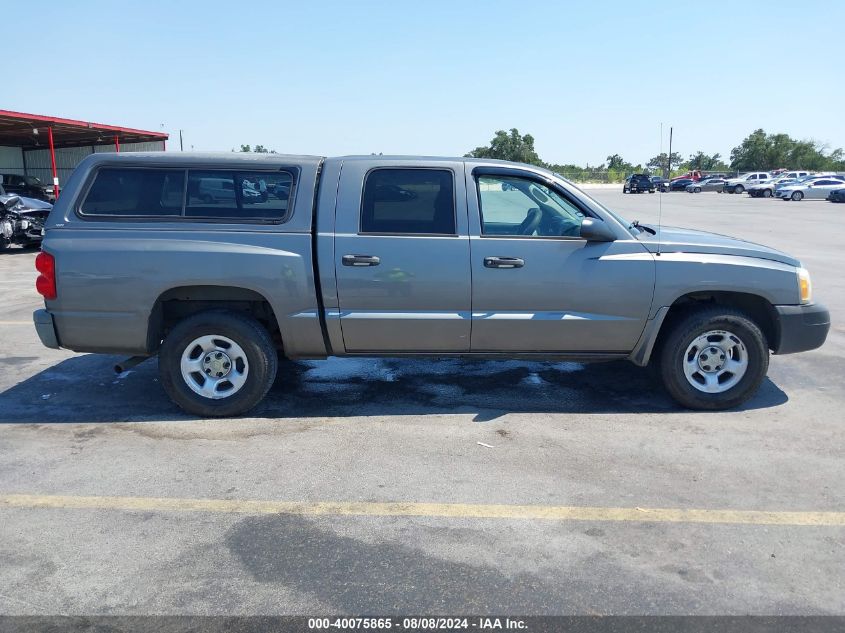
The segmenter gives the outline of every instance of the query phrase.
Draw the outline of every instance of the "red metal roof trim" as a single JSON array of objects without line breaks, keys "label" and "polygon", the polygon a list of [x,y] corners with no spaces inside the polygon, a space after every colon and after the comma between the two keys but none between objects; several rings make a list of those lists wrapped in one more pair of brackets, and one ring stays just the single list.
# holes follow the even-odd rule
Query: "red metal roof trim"
[{"label": "red metal roof trim", "polygon": [[124,127],[96,123],[78,120],[68,119],[3,110],[0,110],[0,117],[5,117],[18,119],[22,121],[28,121],[82,127],[80,128],[105,131],[130,133],[154,137],[158,140],[169,140],[169,134],[160,132],[156,132]]}]

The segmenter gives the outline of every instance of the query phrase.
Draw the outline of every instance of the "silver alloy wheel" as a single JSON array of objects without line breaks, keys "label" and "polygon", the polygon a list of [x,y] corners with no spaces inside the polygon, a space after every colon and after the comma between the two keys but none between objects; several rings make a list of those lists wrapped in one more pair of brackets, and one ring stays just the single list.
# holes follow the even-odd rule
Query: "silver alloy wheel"
[{"label": "silver alloy wheel", "polygon": [[794,191],[791,196],[792,200],[796,201],[800,201],[803,197],[803,193],[799,191]]},{"label": "silver alloy wheel", "polygon": [[738,336],[730,332],[721,330],[714,330],[704,333],[693,340],[687,348],[683,360],[684,373],[689,384],[702,393],[722,393],[734,387],[742,378],[749,366],[748,353],[745,346]]},{"label": "silver alloy wheel", "polygon": [[249,369],[247,357],[243,349],[235,342],[227,337],[219,335],[206,335],[196,339],[186,346],[181,358],[180,367],[183,379],[189,388],[200,396],[215,400],[230,397],[239,391],[246,382]]}]

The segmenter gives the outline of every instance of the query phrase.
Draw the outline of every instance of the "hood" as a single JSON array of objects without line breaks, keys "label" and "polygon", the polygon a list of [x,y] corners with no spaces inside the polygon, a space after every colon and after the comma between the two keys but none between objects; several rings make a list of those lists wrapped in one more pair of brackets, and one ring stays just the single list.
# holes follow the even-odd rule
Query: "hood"
[{"label": "hood", "polygon": [[[691,229],[663,226],[656,236],[644,231],[639,237],[642,243],[652,252],[656,252],[659,238],[661,252],[699,253],[744,256],[776,261],[793,266],[800,266],[800,262],[786,253],[755,243],[724,235]],[[649,225],[656,229],[655,225]]]},{"label": "hood", "polygon": [[10,194],[5,195],[0,195],[0,203],[4,203],[13,198],[19,198],[19,199],[22,206],[14,210],[18,212],[39,211],[48,213],[52,210],[53,205],[44,201],[32,198]]}]

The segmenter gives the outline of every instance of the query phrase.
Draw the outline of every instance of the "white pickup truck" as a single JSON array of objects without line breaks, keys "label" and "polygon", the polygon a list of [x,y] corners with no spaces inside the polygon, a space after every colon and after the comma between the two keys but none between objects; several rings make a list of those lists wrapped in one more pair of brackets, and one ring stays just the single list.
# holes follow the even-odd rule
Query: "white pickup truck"
[{"label": "white pickup truck", "polygon": [[741,174],[735,178],[727,179],[724,186],[723,192],[728,193],[734,193],[741,194],[751,187],[760,183],[771,179],[771,175],[767,172],[750,172]]}]

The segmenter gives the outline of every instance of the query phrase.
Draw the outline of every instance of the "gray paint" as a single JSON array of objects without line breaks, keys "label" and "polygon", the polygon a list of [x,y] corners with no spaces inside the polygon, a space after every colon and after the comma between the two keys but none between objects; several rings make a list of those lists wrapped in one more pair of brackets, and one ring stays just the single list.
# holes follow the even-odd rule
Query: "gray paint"
[{"label": "gray paint", "polygon": [[[57,257],[58,299],[46,302],[62,346],[72,350],[132,354],[148,353],[147,328],[156,301],[165,291],[184,286],[215,286],[247,289],[264,296],[275,311],[287,355],[297,359],[349,354],[473,354],[489,356],[624,356],[645,365],[667,310],[681,295],[705,291],[735,291],[757,295],[774,305],[799,304],[795,258],[766,247],[715,234],[663,227],[660,241],[646,233],[634,237],[619,220],[581,190],[544,169],[498,161],[453,158],[360,156],[324,159],[312,156],[152,153],[88,156],[69,180],[49,220],[43,248]],[[290,218],[283,224],[233,224],[167,221],[82,219],[75,212],[91,174],[102,165],[296,169],[298,174]],[[473,169],[478,166],[512,167],[554,182],[606,224],[616,240],[591,243],[581,238],[482,237]],[[391,166],[448,169],[454,173],[458,234],[450,236],[361,235],[358,229],[363,179],[370,168]],[[492,256],[520,257],[527,263],[519,269],[485,269],[483,259]],[[343,267],[343,255],[376,255],[382,260],[378,267]]]}]

